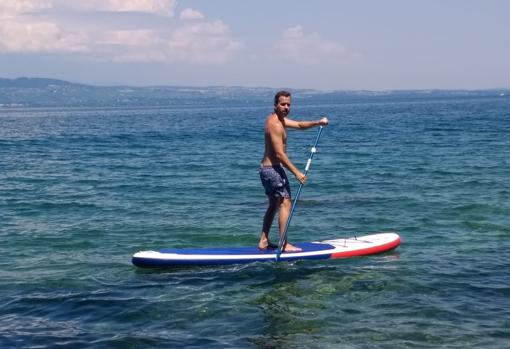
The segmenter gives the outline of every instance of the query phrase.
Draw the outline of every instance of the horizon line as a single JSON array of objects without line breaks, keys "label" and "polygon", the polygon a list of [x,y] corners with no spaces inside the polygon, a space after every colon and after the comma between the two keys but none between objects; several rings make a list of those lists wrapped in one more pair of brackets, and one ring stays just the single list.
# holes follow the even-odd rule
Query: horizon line
[{"label": "horizon line", "polygon": [[120,84],[114,83],[108,84],[88,83],[80,82],[51,77],[39,77],[17,76],[19,77],[12,78],[0,77],[0,80],[8,80],[12,81],[21,80],[53,80],[69,84],[80,85],[91,87],[119,87],[142,88],[190,88],[194,89],[207,88],[232,88],[255,89],[280,90],[284,89],[302,91],[313,91],[325,93],[338,92],[376,92],[380,93],[408,91],[424,92],[427,91],[463,91],[467,92],[486,91],[493,91],[500,90],[509,91],[510,87],[471,88],[407,88],[385,89],[327,89],[307,88],[301,87],[297,88],[285,87],[255,86],[237,85],[175,85],[165,84],[143,85]]}]

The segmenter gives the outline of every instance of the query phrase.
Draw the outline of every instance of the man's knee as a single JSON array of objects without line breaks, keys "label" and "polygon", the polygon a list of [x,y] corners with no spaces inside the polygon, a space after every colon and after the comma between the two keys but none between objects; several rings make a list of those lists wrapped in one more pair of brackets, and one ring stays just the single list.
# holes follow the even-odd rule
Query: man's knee
[{"label": "man's knee", "polygon": [[289,198],[282,198],[282,200],[280,204],[280,207],[284,207],[285,208],[290,209],[291,205],[291,199]]}]

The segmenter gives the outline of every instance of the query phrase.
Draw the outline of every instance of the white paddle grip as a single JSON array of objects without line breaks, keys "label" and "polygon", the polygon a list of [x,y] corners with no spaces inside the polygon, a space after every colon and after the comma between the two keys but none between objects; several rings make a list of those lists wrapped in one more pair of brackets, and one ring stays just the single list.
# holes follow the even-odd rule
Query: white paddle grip
[{"label": "white paddle grip", "polygon": [[308,171],[311,164],[311,161],[313,160],[309,159],[308,158],[307,164],[305,168],[305,171]]}]

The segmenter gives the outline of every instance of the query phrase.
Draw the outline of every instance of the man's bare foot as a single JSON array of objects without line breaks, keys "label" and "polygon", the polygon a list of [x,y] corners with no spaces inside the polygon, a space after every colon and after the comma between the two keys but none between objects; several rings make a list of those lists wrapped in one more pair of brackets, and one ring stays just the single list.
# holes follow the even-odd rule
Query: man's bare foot
[{"label": "man's bare foot", "polygon": [[283,249],[283,252],[291,252],[289,253],[296,252],[302,252],[302,249],[289,243],[286,243]]}]

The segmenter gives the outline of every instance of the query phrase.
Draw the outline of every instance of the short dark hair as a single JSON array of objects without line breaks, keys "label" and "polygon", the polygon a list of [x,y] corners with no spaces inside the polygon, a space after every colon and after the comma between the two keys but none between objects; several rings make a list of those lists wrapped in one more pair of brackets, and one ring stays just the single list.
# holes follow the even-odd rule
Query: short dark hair
[{"label": "short dark hair", "polygon": [[274,97],[274,104],[275,106],[278,104],[280,96],[286,97],[290,97],[291,95],[291,93],[287,91],[283,90],[278,92],[277,92]]}]

